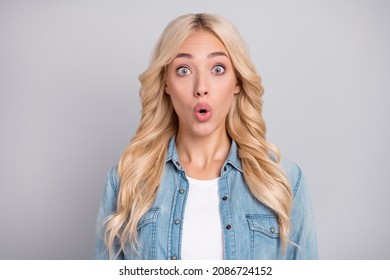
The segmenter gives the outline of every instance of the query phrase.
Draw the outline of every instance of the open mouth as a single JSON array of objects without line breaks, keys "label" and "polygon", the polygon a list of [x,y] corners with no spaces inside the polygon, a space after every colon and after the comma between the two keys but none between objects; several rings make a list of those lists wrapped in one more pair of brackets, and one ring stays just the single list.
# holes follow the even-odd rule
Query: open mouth
[{"label": "open mouth", "polygon": [[194,109],[194,114],[197,120],[203,122],[204,122],[210,119],[212,112],[211,108],[208,104],[204,103],[199,103]]},{"label": "open mouth", "polygon": [[201,122],[205,122],[209,120],[211,116],[211,108],[208,104],[204,103],[200,103],[194,107],[194,114],[196,119]]}]

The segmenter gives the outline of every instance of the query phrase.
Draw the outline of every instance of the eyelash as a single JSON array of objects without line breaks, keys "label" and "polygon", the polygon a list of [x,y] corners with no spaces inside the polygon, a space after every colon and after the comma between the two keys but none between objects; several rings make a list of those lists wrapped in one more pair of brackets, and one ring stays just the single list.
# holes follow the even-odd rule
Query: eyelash
[{"label": "eyelash", "polygon": [[[225,71],[225,66],[222,64],[217,64],[219,65],[215,65],[212,69],[212,72],[217,75],[222,75]],[[180,74],[180,71],[183,69],[185,69],[191,73],[191,69],[190,71],[189,67],[185,66],[180,66],[176,69],[176,73],[180,76],[183,77],[187,75],[188,75],[188,73],[186,74]],[[215,73],[214,69],[218,67],[221,68],[223,68],[222,73]]]}]

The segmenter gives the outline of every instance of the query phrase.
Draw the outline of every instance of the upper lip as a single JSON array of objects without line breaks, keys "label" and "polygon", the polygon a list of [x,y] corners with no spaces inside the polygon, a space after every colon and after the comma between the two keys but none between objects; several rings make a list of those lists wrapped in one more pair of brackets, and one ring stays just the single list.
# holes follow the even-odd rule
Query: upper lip
[{"label": "upper lip", "polygon": [[196,105],[194,109],[195,114],[196,113],[200,112],[204,110],[204,111],[209,112],[211,111],[211,107],[206,103],[200,103]]}]

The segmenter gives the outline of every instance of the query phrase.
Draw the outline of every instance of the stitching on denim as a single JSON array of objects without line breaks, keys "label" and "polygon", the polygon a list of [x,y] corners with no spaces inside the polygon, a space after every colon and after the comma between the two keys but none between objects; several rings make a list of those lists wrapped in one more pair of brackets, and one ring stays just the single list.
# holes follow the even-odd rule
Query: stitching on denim
[{"label": "stitching on denim", "polygon": [[159,210],[160,210],[157,206],[156,208],[152,208],[147,211],[141,219],[137,226],[137,230],[141,229],[141,228],[150,223],[152,223],[156,222],[159,214]]},{"label": "stitching on denim", "polygon": [[296,166],[298,170],[298,178],[293,191],[294,198],[296,194],[298,189],[301,182],[302,176],[302,172],[300,168],[298,167],[300,166]]},{"label": "stitching on denim", "polygon": [[[279,227],[277,221],[277,219],[273,216],[269,215],[257,214],[246,214],[245,216],[247,220],[249,226],[249,230],[255,232],[259,232],[271,238],[279,238],[280,234],[279,231]],[[278,230],[274,233],[270,232],[268,227],[263,225],[262,221],[264,221],[266,220],[271,223],[274,228]],[[254,224],[254,220],[256,220],[260,223],[259,227]]]},{"label": "stitching on denim", "polygon": [[115,165],[112,169],[111,167],[109,178],[111,187],[113,192],[114,192],[115,196],[117,196],[118,191],[118,187],[114,179],[115,173],[117,173],[116,169],[117,170],[116,166]]},{"label": "stitching on denim", "polygon": [[151,260],[156,259],[155,252],[156,251],[155,248],[155,241],[157,232],[156,229],[156,221],[153,222],[152,235],[152,243],[151,254],[151,258],[150,258]]},{"label": "stitching on denim", "polygon": [[171,212],[169,221],[168,236],[168,253],[167,257],[168,259],[172,256],[173,248],[172,241],[174,226],[173,219],[174,221],[174,214],[176,210],[177,207],[176,207],[178,196],[178,192],[176,191],[180,188],[181,180],[181,176],[180,172],[175,172],[175,178],[177,178],[176,180],[175,189],[174,196],[171,207]]},{"label": "stitching on denim", "polygon": [[[233,219],[231,202],[230,198],[227,203],[222,206],[225,210],[223,211],[226,211],[228,217],[227,218],[228,222],[232,224],[233,228],[228,231],[230,232],[226,232],[226,230],[224,230],[224,236],[227,235],[233,236],[226,239],[229,240],[230,246],[229,245],[230,253],[229,258],[236,258],[236,244],[235,239],[236,233],[235,226],[233,223]],[[219,183],[220,184],[225,184],[226,188],[228,192],[228,196],[231,197],[231,188],[230,183],[227,177],[228,176],[222,176],[224,177],[220,179],[218,183],[218,191],[220,187]],[[224,245],[224,251],[225,249],[225,243]]]},{"label": "stitching on denim", "polygon": [[254,231],[250,231],[250,236],[251,234],[250,239],[250,259],[253,260],[254,258],[254,238],[255,240],[254,235]]}]

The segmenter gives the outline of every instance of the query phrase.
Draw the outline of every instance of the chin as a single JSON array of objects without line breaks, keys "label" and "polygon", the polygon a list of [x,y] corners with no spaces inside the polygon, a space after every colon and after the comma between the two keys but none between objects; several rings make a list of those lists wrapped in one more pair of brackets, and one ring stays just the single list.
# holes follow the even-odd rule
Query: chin
[{"label": "chin", "polygon": [[214,126],[202,124],[202,125],[194,127],[191,132],[192,134],[193,135],[197,137],[207,137],[212,135],[216,133],[218,133],[219,128]]}]

